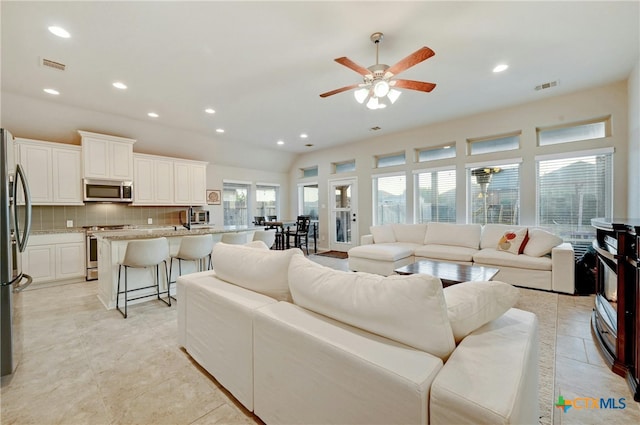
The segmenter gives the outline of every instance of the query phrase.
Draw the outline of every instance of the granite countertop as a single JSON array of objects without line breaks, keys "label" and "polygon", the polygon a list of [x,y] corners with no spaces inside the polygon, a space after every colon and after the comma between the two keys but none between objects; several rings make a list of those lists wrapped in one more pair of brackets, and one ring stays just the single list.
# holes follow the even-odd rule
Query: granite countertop
[{"label": "granite countertop", "polygon": [[69,228],[59,228],[43,230],[33,230],[29,233],[32,235],[46,235],[53,234],[76,233],[84,233],[85,229],[81,227],[73,227]]},{"label": "granite countertop", "polygon": [[145,228],[129,229],[110,231],[100,231],[94,232],[95,237],[107,240],[122,240],[145,239],[160,237],[176,237],[192,235],[208,234],[231,233],[247,231],[252,231],[265,228],[262,226],[257,227],[251,226],[203,226],[193,227],[189,230],[181,226],[167,226],[160,228]]}]

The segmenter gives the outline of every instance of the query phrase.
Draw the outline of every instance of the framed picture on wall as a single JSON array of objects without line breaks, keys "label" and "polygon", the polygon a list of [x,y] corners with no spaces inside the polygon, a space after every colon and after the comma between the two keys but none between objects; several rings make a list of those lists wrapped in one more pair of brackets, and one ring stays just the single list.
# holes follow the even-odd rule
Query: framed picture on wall
[{"label": "framed picture on wall", "polygon": [[212,205],[220,205],[221,203],[221,191],[219,190],[207,190],[206,192],[207,200],[207,204]]}]

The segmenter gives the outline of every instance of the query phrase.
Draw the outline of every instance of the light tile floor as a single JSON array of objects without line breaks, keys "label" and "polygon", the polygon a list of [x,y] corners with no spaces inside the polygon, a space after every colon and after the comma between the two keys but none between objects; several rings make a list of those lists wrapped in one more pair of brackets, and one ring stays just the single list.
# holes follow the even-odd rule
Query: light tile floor
[{"label": "light tile floor", "polygon": [[[14,298],[18,349],[21,354],[18,368],[13,375],[2,378],[0,393],[1,424],[224,424],[261,423],[259,419],[248,412],[211,377],[196,364],[176,344],[176,307],[170,308],[158,301],[150,301],[130,307],[130,316],[125,321],[116,310],[106,311],[97,298],[97,282],[82,282],[68,285],[31,287]],[[570,410],[565,414],[553,408],[553,424],[597,424],[605,422],[615,424],[640,424],[640,403],[633,402],[625,381],[606,368],[591,338],[589,325],[593,297],[576,297],[553,294],[558,303],[556,347],[555,386],[556,400],[559,391],[566,399],[583,396],[626,398],[627,407],[620,410]],[[347,270],[346,260],[312,256],[313,260],[333,268]]]}]

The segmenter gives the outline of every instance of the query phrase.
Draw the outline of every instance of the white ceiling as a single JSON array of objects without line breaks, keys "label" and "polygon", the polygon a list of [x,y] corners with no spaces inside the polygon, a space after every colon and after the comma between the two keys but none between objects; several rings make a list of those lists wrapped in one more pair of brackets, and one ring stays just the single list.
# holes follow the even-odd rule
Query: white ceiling
[{"label": "white ceiling", "polygon": [[[12,2],[2,1],[2,91],[145,121],[155,121],[145,114],[155,110],[159,124],[204,134],[211,139],[297,153],[369,138],[373,125],[383,128],[375,135],[399,131],[482,111],[512,105],[626,79],[639,57],[639,2],[478,2]],[[323,99],[318,94],[362,81],[358,74],[332,60],[343,55],[366,67],[375,63],[375,48],[368,36],[378,30],[386,35],[380,46],[380,62],[391,65],[421,47],[429,46],[437,55],[400,74],[402,78],[428,81],[438,84],[431,94],[405,90],[395,105],[384,110],[371,111],[356,103],[351,91]],[[67,70],[63,72],[39,66],[39,57],[67,64]],[[47,31],[49,25],[59,25],[71,32],[71,39],[58,38]],[[536,84],[559,80],[559,87],[535,92]],[[493,66],[505,62],[511,67],[504,73],[492,74]],[[62,93],[53,99],[41,90],[52,86]],[[110,85],[118,79],[130,87],[121,92]],[[214,116],[203,112],[207,106],[216,109]],[[298,138],[303,131],[310,136],[306,141]],[[226,129],[222,136],[214,132],[217,127]],[[275,146],[278,139],[285,140],[285,146]]]}]

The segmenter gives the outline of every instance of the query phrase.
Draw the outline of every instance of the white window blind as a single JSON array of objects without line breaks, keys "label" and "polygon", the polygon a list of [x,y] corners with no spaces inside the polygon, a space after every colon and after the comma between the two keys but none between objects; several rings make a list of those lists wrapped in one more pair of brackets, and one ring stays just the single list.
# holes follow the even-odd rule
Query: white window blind
[{"label": "white window blind", "polygon": [[378,176],[373,178],[373,194],[374,224],[378,225],[390,223],[406,223],[406,174],[400,175],[394,175]]},{"label": "white window blind", "polygon": [[485,224],[490,223],[519,224],[520,184],[520,163],[513,164],[502,164],[498,166],[494,164],[488,164],[484,166],[475,166],[467,168],[468,190],[468,222],[473,223]]},{"label": "white window blind", "polygon": [[607,153],[582,156],[541,160],[537,161],[537,223],[541,226],[550,228],[554,233],[560,235],[566,241],[574,244],[589,243],[595,236],[595,230],[591,225],[591,218],[611,216],[613,208],[612,189],[612,153]]},{"label": "white window blind", "polygon": [[418,223],[425,223],[433,221],[442,222],[456,222],[456,172],[454,168],[449,170],[433,171],[427,171],[416,173],[416,186],[417,190],[415,203],[416,207],[415,221]]},{"label": "white window blind", "polygon": [[223,199],[224,225],[248,225],[250,221],[248,216],[249,206],[249,196],[251,184],[233,183],[224,181],[223,184]]}]

